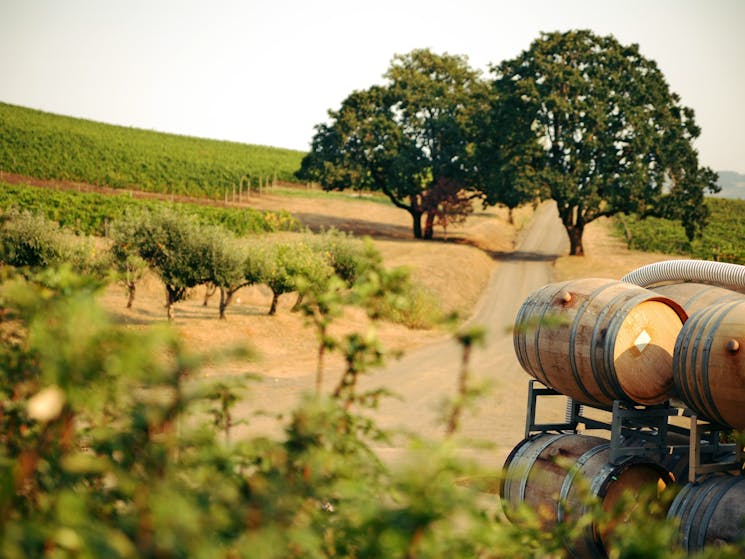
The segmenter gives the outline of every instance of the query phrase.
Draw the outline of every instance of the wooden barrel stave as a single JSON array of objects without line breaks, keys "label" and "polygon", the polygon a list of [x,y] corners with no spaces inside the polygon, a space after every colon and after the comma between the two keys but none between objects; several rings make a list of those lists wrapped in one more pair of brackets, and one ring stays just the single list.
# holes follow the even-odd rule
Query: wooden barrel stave
[{"label": "wooden barrel stave", "polygon": [[[523,504],[536,511],[545,529],[560,523],[572,523],[588,511],[587,492],[599,499],[604,510],[610,513],[626,490],[636,494],[647,484],[669,484],[673,479],[662,465],[646,458],[631,455],[615,465],[609,462],[610,442],[600,437],[569,433],[538,435],[524,440],[515,447],[506,461],[500,493],[505,504],[505,514],[514,521],[515,515],[510,513]],[[568,550],[576,557],[604,557],[606,543],[612,535],[613,525],[602,531],[595,523],[585,529],[577,540],[565,543]]]},{"label": "wooden barrel stave", "polygon": [[[686,318],[685,311],[676,303],[649,290],[628,283],[599,278],[587,278],[547,285],[530,295],[522,305],[516,317],[513,342],[518,360],[526,372],[550,387],[582,403],[610,409],[615,399],[650,405],[667,401],[672,384],[672,352],[677,334]],[[643,346],[638,343],[641,333],[648,337]]]},{"label": "wooden barrel stave", "polygon": [[546,314],[550,307],[550,302],[568,282],[556,284],[549,284],[530,294],[521,307],[517,315],[515,323],[515,334],[513,338],[516,354],[521,365],[528,373],[548,386],[552,385],[544,373],[539,354],[535,349],[538,345],[537,338],[540,332],[539,324],[546,319]]},{"label": "wooden barrel stave", "polygon": [[708,306],[695,312],[682,328],[675,345],[673,357],[673,381],[677,395],[687,406],[701,417],[718,424],[735,429],[745,429],[745,299]]},{"label": "wooden barrel stave", "polygon": [[745,477],[740,475],[715,474],[697,483],[686,484],[672,502],[668,512],[668,519],[678,518],[679,524],[679,542],[687,552],[700,551],[710,545],[717,545],[741,542],[745,540]]},{"label": "wooden barrel stave", "polygon": [[673,283],[651,287],[650,289],[676,302],[681,305],[689,316],[699,310],[711,305],[745,299],[745,294],[714,285],[692,282],[682,282],[680,283]]}]

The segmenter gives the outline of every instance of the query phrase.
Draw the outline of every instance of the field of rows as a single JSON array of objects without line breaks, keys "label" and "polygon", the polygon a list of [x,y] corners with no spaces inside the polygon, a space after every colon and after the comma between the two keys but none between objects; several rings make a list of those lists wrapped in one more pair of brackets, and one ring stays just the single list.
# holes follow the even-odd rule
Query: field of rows
[{"label": "field of rows", "polygon": [[68,180],[118,188],[136,188],[147,191],[221,199],[235,187],[255,188],[270,181],[295,181],[294,174],[299,168],[304,153],[299,151],[221,141],[203,139],[98,123],[87,120],[65,117],[0,103],[0,170],[38,178]]},{"label": "field of rows", "polygon": [[109,195],[87,192],[78,192],[23,185],[15,185],[0,181],[0,209],[14,207],[42,215],[79,234],[105,236],[108,225],[118,217],[130,212],[134,212],[167,204],[176,207],[183,212],[196,215],[201,223],[221,225],[238,235],[285,230],[292,230],[298,227],[297,221],[286,212],[265,212],[249,208],[238,208],[213,206],[135,198],[131,198],[127,194]]},{"label": "field of rows", "polygon": [[681,225],[677,222],[656,218],[637,219],[633,217],[624,217],[616,219],[618,235],[624,235],[623,223],[625,223],[631,238],[627,240],[630,248],[639,250],[679,255],[697,259],[720,261],[745,265],[745,200],[723,199],[709,197],[706,202],[710,210],[709,224],[704,230],[702,236],[689,242]]}]

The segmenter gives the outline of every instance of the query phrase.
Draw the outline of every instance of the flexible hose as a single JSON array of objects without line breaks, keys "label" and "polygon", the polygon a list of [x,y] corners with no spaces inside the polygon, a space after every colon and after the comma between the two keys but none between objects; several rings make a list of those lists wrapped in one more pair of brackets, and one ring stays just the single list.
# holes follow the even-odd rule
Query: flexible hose
[{"label": "flexible hose", "polygon": [[709,284],[737,291],[745,292],[745,266],[728,263],[700,260],[669,260],[647,265],[639,268],[624,276],[621,280],[643,287],[648,287],[655,284],[666,282],[683,282],[688,281]]}]

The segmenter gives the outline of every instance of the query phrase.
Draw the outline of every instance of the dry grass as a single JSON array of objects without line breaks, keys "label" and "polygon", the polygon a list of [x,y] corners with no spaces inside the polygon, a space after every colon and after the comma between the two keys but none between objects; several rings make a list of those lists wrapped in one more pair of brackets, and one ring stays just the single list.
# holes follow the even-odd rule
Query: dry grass
[{"label": "dry grass", "polygon": [[577,278],[592,277],[619,279],[628,273],[642,266],[671,258],[669,255],[658,253],[648,253],[629,250],[622,239],[612,234],[611,221],[607,218],[601,218],[592,222],[586,227],[583,242],[585,253],[585,257],[563,256],[555,262],[554,277],[555,281],[560,281]]},{"label": "dry grass", "polygon": [[[508,223],[506,210],[492,208],[475,213],[464,225],[449,231],[446,239],[431,241],[416,241],[411,238],[411,225],[407,213],[389,206],[364,200],[328,200],[288,198],[266,196],[252,201],[253,206],[269,209],[285,209],[300,217],[306,225],[315,229],[332,227],[365,235],[380,231],[372,240],[389,268],[406,266],[414,280],[439,301],[444,311],[454,311],[468,317],[497,264],[491,255],[511,251],[518,228]],[[317,343],[314,331],[300,314],[289,312],[295,301],[295,294],[282,295],[276,316],[267,316],[272,294],[264,285],[240,289],[234,303],[228,308],[226,320],[218,320],[216,295],[207,306],[203,306],[204,290],[198,287],[186,301],[176,305],[174,324],[189,347],[198,352],[229,347],[236,344],[249,344],[257,352],[257,360],[249,362],[210,363],[206,372],[219,369],[223,373],[251,372],[274,377],[282,377],[312,374],[316,368]],[[109,287],[102,298],[103,303],[119,321],[134,329],[147,329],[151,324],[165,321],[163,286],[151,273],[141,283],[132,309],[124,309],[126,298],[122,287],[115,285]],[[442,330],[409,329],[400,325],[385,322],[377,325],[378,337],[389,351],[405,351],[446,335]],[[338,332],[363,331],[370,325],[361,310],[351,309],[334,325]],[[531,210],[527,208],[516,213],[518,226],[529,217]],[[341,368],[341,362],[333,355],[325,365],[330,369]]]},{"label": "dry grass", "polygon": [[[506,210],[493,208],[477,212],[463,225],[449,231],[444,240],[441,229],[435,233],[440,239],[433,241],[416,241],[411,238],[411,224],[408,214],[390,206],[361,199],[329,200],[265,196],[251,199],[251,206],[267,209],[287,209],[313,229],[332,227],[365,235],[375,234],[373,241],[388,267],[406,266],[415,281],[438,300],[445,311],[455,311],[465,318],[470,314],[499,261],[493,258],[511,251],[520,227],[530,218],[532,211],[528,206],[515,212],[515,225],[509,224]],[[248,344],[255,349],[258,358],[253,362],[211,363],[206,370],[225,373],[251,372],[274,377],[283,377],[312,374],[315,370],[317,343],[314,331],[299,314],[289,311],[296,299],[294,294],[282,295],[277,316],[267,316],[272,293],[262,285],[239,290],[235,303],[228,308],[227,320],[218,320],[216,297],[203,307],[203,288],[197,288],[189,299],[176,306],[174,324],[190,348],[199,352],[224,348],[237,344]],[[556,281],[578,277],[603,277],[616,278],[644,264],[666,258],[663,256],[628,251],[622,241],[610,235],[608,221],[600,219],[588,226],[585,237],[586,256],[582,258],[565,256],[557,259],[554,271]],[[135,329],[146,329],[151,324],[165,321],[163,287],[155,276],[149,274],[140,286],[132,309],[125,309],[125,293],[119,286],[111,286],[103,296],[103,302],[118,320]],[[385,322],[377,325],[378,337],[389,351],[406,351],[445,336],[442,330],[408,329],[400,325]],[[370,325],[362,312],[351,308],[335,325],[337,332],[363,331]],[[326,364],[327,369],[339,369],[343,364],[333,355]]]}]

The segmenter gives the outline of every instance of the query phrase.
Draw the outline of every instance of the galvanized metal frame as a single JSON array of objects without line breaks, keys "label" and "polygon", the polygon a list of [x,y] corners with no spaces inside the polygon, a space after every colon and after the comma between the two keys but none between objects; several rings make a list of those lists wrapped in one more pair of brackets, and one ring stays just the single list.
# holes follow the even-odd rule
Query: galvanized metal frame
[{"label": "galvanized metal frame", "polygon": [[[592,430],[606,430],[610,432],[610,448],[609,459],[611,463],[618,464],[627,456],[645,456],[661,460],[673,450],[683,450],[688,446],[689,458],[689,481],[695,482],[703,475],[714,472],[726,471],[742,474],[745,455],[742,444],[724,444],[720,442],[720,434],[727,430],[722,426],[703,420],[685,407],[667,404],[650,406],[635,405],[615,400],[612,409],[583,405],[536,380],[529,380],[525,431],[525,439],[537,433],[577,433],[580,426]],[[561,396],[567,399],[564,423],[537,423],[538,401],[545,396]],[[584,412],[585,407],[601,410],[611,414],[610,421],[606,422],[587,417]],[[681,415],[690,417],[690,425],[688,429],[669,423],[669,417]],[[671,432],[687,438],[688,445],[672,444],[668,437]],[[735,457],[724,461],[720,458],[725,455]]]}]

